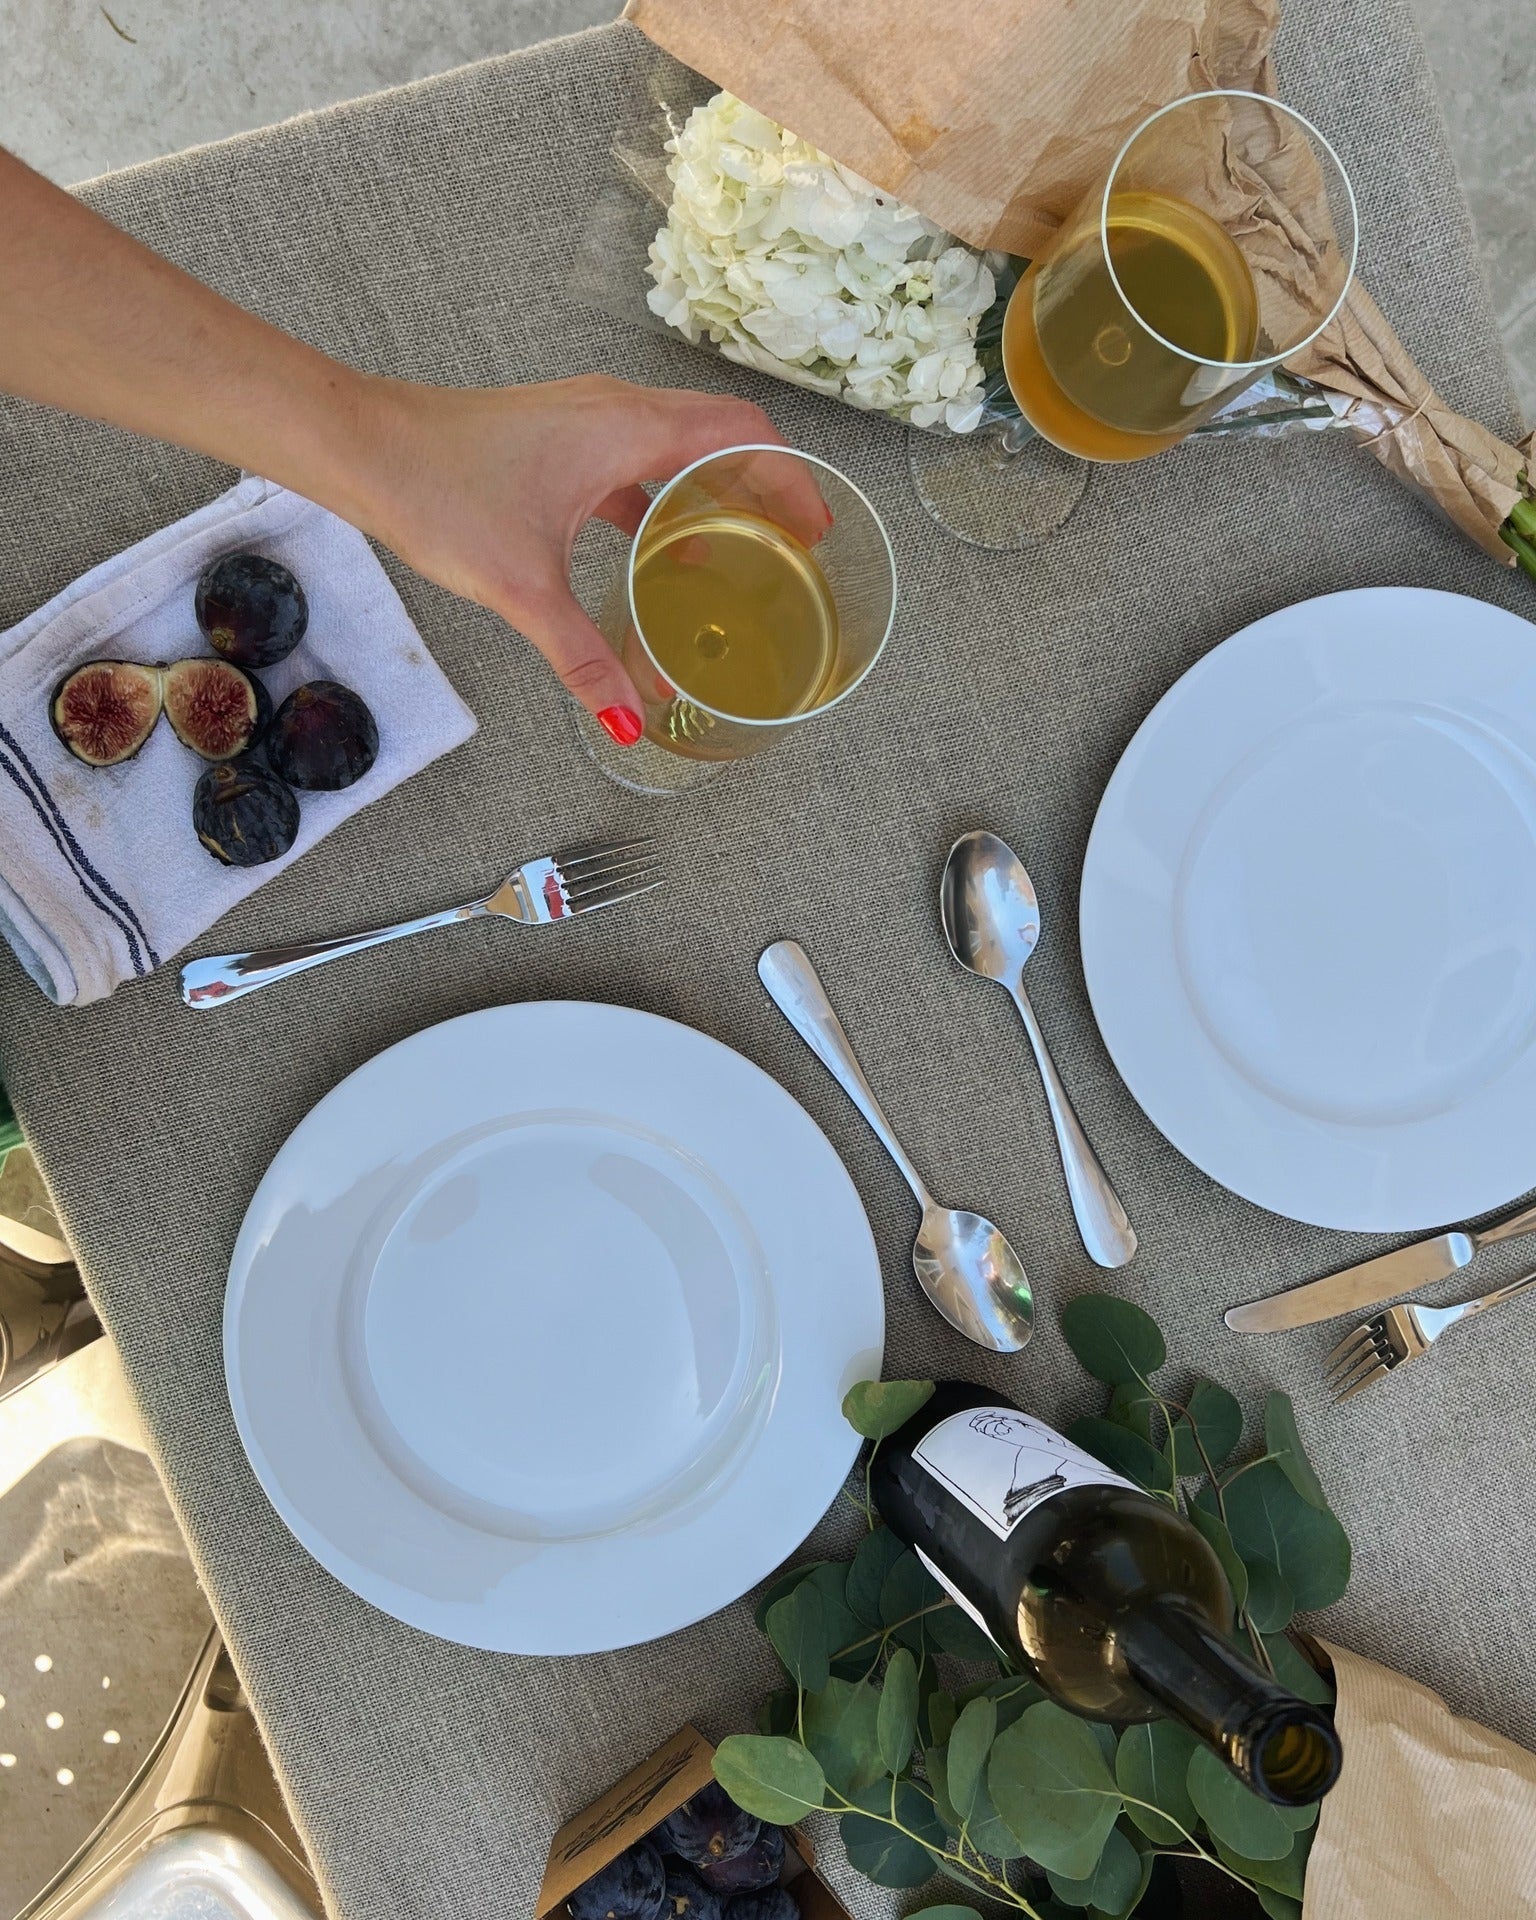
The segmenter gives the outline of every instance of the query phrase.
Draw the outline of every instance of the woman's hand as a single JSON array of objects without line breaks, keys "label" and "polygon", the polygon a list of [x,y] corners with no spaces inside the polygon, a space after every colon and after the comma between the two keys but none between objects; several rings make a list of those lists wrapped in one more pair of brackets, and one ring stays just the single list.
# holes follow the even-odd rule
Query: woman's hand
[{"label": "woman's hand", "polygon": [[[566,687],[622,745],[633,744],[642,729],[642,707],[634,683],[571,591],[569,573],[575,537],[594,516],[633,536],[649,502],[641,481],[663,481],[708,453],[731,445],[783,442],[763,411],[742,399],[639,387],[603,375],[523,387],[463,390],[394,382],[371,382],[362,400],[357,497],[350,515],[424,575],[497,613],[537,645]],[[817,495],[810,509],[824,532],[824,510]]]}]

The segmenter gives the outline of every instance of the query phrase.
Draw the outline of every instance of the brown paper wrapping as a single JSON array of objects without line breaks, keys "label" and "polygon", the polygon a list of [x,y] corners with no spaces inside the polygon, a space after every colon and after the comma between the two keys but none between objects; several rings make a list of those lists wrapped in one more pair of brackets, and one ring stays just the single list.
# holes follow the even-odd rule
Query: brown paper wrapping
[{"label": "brown paper wrapping", "polygon": [[[626,17],[668,52],[976,246],[1031,256],[1103,173],[1128,134],[1155,109],[1184,94],[1218,86],[1276,93],[1271,53],[1280,0],[955,0],[937,16],[929,0],[627,0]],[[1340,318],[1291,367],[1324,387],[1338,417],[1390,470],[1423,492],[1497,561],[1515,564],[1497,532],[1518,497],[1528,457],[1452,411],[1434,392],[1358,281]]]},{"label": "brown paper wrapping", "polygon": [[1324,1803],[1305,1878],[1304,1920],[1529,1920],[1536,1911],[1536,1756],[1472,1722],[1459,1718],[1431,1691],[1360,1656],[1329,1646],[1337,1687],[1337,1724],[1345,1755],[1343,1775]]}]

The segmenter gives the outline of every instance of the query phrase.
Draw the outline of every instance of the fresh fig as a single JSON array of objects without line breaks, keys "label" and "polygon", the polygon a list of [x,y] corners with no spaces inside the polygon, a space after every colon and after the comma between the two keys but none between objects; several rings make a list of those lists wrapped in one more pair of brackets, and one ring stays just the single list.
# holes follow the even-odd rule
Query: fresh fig
[{"label": "fresh fig", "polygon": [[209,853],[226,865],[250,868],[286,854],[297,836],[300,814],[298,798],[284,782],[269,771],[248,761],[238,765],[223,763],[209,766],[198,779],[193,802],[193,823],[200,840]]},{"label": "fresh fig", "polygon": [[369,772],[378,752],[378,731],[371,712],[358,695],[335,681],[319,680],[300,685],[278,708],[265,737],[265,755],[274,771],[291,786],[307,790],[341,790]]},{"label": "fresh fig", "polygon": [[307,628],[308,610],[304,592],[291,572],[279,563],[256,553],[242,552],[222,556],[207,567],[199,579],[194,600],[197,623],[216,652],[239,667],[264,668],[283,660],[298,644]]},{"label": "fresh fig", "polygon": [[165,712],[178,739],[204,759],[218,763],[236,758],[252,745],[263,725],[263,704],[268,720],[272,712],[270,696],[242,669],[216,656],[177,661],[162,670],[162,689]]},{"label": "fresh fig", "polygon": [[56,735],[76,758],[97,768],[115,765],[134,757],[151,735],[163,708],[159,669],[121,660],[94,660],[66,675],[56,686],[50,702],[50,718]]}]

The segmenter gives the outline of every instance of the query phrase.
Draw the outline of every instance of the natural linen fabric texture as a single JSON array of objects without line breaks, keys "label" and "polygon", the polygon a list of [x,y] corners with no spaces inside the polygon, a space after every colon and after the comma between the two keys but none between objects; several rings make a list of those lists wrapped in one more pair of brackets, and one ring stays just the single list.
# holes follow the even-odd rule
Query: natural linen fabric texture
[{"label": "natural linen fabric texture", "polygon": [[[1354,1584],[1323,1630],[1433,1685],[1460,1711],[1527,1742],[1536,1721],[1536,1438],[1527,1417],[1536,1317],[1516,1304],[1455,1336],[1408,1374],[1330,1413],[1317,1382],[1335,1327],[1245,1342],[1221,1326],[1225,1306],[1381,1249],[1384,1242],[1292,1225],[1229,1196],[1185,1163],[1141,1116],[1104,1055],[1083,991],[1074,926],[1078,874],[1097,796],[1133,730],[1175,677],[1235,628],[1301,596],[1359,585],[1421,583],[1536,611],[1531,583],[1499,571],[1343,439],[1188,445],[1147,465],[1098,470],[1074,519],[1037,551],[993,555],[952,541],[916,505],[902,431],[572,306],[564,291],[574,236],[609,174],[612,130],[644,119],[655,49],[615,26],[111,178],[86,190],[89,202],[228,293],[359,366],[468,384],[587,371],[750,393],[798,443],[851,473],[888,521],[906,593],[895,637],[870,683],[828,717],[680,801],[648,804],[607,783],[584,758],[548,669],[493,618],[385,562],[419,628],[481,723],[475,739],[348,821],[219,924],[210,950],[369,924],[489,886],[518,859],[592,835],[654,829],[668,848],[671,884],[632,908],[534,934],[485,923],[396,945],[204,1015],[186,1011],[167,972],[81,1011],[51,1009],[10,959],[0,956],[0,1063],[142,1405],[176,1506],[336,1911],[352,1920],[527,1914],[554,1827],[689,1717],[717,1737],[746,1725],[773,1665],[743,1603],[657,1645],[586,1659],[526,1660],[459,1649],[398,1625],[338,1587],[292,1540],[259,1492],[235,1435],[223,1386],[219,1323],[227,1262],[243,1210],[272,1153],[319,1096],[379,1049],[435,1020],[511,999],[572,996],[634,1004],[699,1026],[762,1064],[824,1124],[867,1204],[888,1277],[888,1372],[982,1378],[1056,1420],[1100,1404],[1055,1330],[1060,1302],[1102,1281],[1077,1244],[1034,1071],[1006,998],[953,968],[934,910],[937,874],[954,835],[985,823],[1020,848],[1041,891],[1045,924],[1031,989],[1067,1082],[1141,1234],[1139,1258],[1110,1284],[1156,1311],[1175,1357],[1249,1394],[1287,1388],[1357,1554]],[[1427,72],[1401,0],[1295,0],[1280,51],[1285,93],[1337,133],[1362,195],[1370,283],[1447,399],[1509,436],[1518,425]],[[230,476],[202,459],[20,404],[0,408],[0,621],[15,621],[91,563],[219,492]],[[910,1276],[911,1199],[856,1113],[761,992],[753,967],[763,945],[790,935],[808,948],[907,1147],[941,1193],[991,1213],[1025,1256],[1042,1310],[1032,1348],[990,1362],[939,1323]],[[826,1869],[860,1917],[908,1905],[857,1882],[829,1846]],[[447,1280],[434,1327],[443,1366],[466,1339]],[[582,578],[595,592],[619,542],[583,542]],[[846,1551],[854,1523],[846,1508],[829,1517],[813,1546]],[[1523,1256],[1514,1246],[1479,1261],[1477,1282],[1510,1276]]]}]

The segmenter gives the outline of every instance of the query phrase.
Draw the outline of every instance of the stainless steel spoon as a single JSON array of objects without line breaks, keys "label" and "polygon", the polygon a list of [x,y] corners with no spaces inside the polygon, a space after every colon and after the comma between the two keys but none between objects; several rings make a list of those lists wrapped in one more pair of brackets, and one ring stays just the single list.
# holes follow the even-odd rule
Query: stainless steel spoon
[{"label": "stainless steel spoon", "polygon": [[1100,1266],[1117,1269],[1131,1260],[1139,1244],[1124,1209],[1079,1122],[1057,1072],[1023,984],[1023,969],[1038,941],[1041,928],[1039,905],[1027,873],[1014,851],[995,834],[979,830],[961,837],[950,850],[941,885],[941,916],[953,957],[969,971],[1003,985],[1012,995],[1028,1035],[1043,1082],[1074,1216],[1087,1253]]},{"label": "stainless steel spoon", "polygon": [[951,1325],[981,1347],[1000,1352],[1017,1352],[1029,1342],[1034,1324],[1031,1288],[1019,1256],[996,1226],[975,1213],[946,1209],[933,1198],[884,1116],[810,961],[797,943],[785,940],[767,948],[757,964],[760,978],[778,1007],[857,1106],[899,1168],[923,1211],[913,1253],[914,1273],[930,1301]]}]

